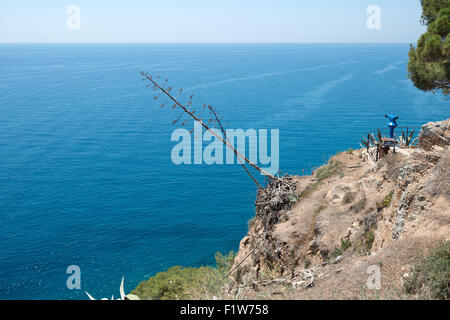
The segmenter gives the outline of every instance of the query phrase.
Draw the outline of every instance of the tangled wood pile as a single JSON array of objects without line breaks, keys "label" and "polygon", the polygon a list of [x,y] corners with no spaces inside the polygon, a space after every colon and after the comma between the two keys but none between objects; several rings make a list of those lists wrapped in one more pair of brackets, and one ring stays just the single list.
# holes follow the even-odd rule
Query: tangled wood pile
[{"label": "tangled wood pile", "polygon": [[293,180],[293,176],[286,175],[284,176],[269,180],[264,190],[258,190],[257,197],[255,202],[256,210],[256,217],[262,221],[266,229],[269,229],[278,222],[281,213],[290,209],[292,204],[298,200],[298,196],[296,192],[295,184]]}]

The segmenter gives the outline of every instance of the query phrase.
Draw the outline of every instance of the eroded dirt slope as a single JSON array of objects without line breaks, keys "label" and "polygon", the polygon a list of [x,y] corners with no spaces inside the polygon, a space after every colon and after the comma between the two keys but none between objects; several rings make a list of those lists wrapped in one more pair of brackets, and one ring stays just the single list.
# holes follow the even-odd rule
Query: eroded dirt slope
[{"label": "eroded dirt slope", "polygon": [[[259,204],[257,214],[250,224],[247,236],[242,239],[232,275],[235,284],[229,290],[230,297],[239,292],[241,298],[295,299],[362,298],[368,297],[401,298],[401,285],[412,264],[440,241],[448,241],[450,237],[450,142],[450,118],[444,121],[423,125],[417,148],[401,148],[375,163],[365,149],[343,152],[331,158],[327,165],[320,168],[311,176],[289,178],[295,196],[290,206],[279,209],[276,201]],[[366,285],[374,265],[380,269],[381,289],[369,290]]]}]

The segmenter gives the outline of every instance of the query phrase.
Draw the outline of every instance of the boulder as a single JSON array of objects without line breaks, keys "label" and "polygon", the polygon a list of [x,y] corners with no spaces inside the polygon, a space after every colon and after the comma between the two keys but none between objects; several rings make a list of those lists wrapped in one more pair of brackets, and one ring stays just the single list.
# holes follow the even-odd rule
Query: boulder
[{"label": "boulder", "polygon": [[351,191],[350,185],[346,185],[340,184],[335,186],[329,191],[328,191],[325,197],[325,200],[329,202],[334,204],[341,203],[345,195]]},{"label": "boulder", "polygon": [[421,130],[418,137],[418,147],[428,151],[435,145],[440,146],[445,148],[450,145],[450,118],[444,121],[436,122],[430,122],[422,126]]}]

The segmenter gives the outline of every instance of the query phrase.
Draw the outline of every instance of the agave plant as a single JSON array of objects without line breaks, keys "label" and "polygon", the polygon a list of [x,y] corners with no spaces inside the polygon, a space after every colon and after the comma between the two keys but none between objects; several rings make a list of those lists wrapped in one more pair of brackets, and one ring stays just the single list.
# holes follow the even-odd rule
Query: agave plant
[{"label": "agave plant", "polygon": [[360,138],[360,144],[362,148],[368,149],[372,146],[374,138],[373,135],[374,134],[368,133],[367,136],[362,136],[361,140]]},{"label": "agave plant", "polygon": [[[141,299],[137,296],[132,294],[125,295],[124,288],[124,277],[122,277],[122,279],[119,291],[120,291],[120,298],[116,299],[119,300],[139,300]],[[91,301],[92,300],[96,300],[95,298],[91,296],[88,292],[85,292]],[[107,298],[103,298],[99,300],[108,300]],[[112,295],[111,300],[114,300],[114,295]]]},{"label": "agave plant", "polygon": [[407,146],[412,146],[416,143],[418,138],[417,137],[413,139],[414,134],[414,130],[413,129],[410,133],[409,131],[409,129],[407,126],[406,133],[402,130],[401,135],[402,136],[396,137],[399,143],[404,146],[409,147]]}]

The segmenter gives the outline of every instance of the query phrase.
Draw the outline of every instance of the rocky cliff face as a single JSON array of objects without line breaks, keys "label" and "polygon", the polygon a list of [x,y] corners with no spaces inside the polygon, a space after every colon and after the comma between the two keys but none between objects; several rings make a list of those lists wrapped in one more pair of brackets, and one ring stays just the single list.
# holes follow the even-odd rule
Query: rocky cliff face
[{"label": "rocky cliff face", "polygon": [[[246,298],[352,298],[361,294],[361,287],[366,288],[371,269],[380,271],[380,282],[378,288],[386,295],[393,290],[398,290],[410,267],[418,257],[442,240],[450,241],[450,120],[426,124],[422,127],[416,148],[398,148],[396,153],[391,153],[375,163],[365,149],[343,152],[331,158],[327,165],[318,169],[312,176],[286,177],[288,186],[272,186],[277,195],[268,200],[267,196],[258,195],[256,216],[250,223],[247,236],[242,239],[232,275],[235,284],[229,292],[246,290]],[[273,284],[280,285],[274,290]]]}]

